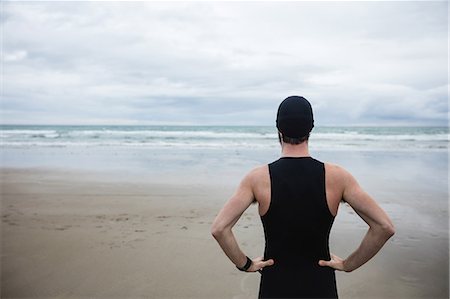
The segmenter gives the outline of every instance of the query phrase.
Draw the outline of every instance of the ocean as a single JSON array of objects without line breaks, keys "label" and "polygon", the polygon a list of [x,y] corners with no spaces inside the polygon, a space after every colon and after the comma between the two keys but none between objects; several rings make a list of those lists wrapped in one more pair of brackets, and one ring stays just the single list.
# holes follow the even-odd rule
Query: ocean
[{"label": "ocean", "polygon": [[[53,126],[28,126],[2,125],[0,133],[1,145],[1,166],[5,168],[44,168],[108,173],[122,179],[127,175],[133,180],[142,178],[163,182],[175,177],[187,184],[205,181],[215,181],[219,184],[236,184],[248,170],[256,166],[270,162],[278,158],[280,154],[280,147],[275,127],[257,126]],[[407,170],[410,179],[419,179],[429,181],[429,185],[443,189],[447,183],[447,152],[449,147],[448,128],[444,127],[318,127],[313,129],[309,142],[311,155],[318,159],[339,164],[354,172],[363,179],[372,177],[383,178],[390,174],[393,168]],[[437,179],[434,174],[440,175]]]},{"label": "ocean", "polygon": [[[236,148],[262,149],[279,148],[276,127],[257,126],[24,126],[2,125],[0,134],[1,148],[75,147],[141,147],[158,149],[185,148],[211,149]],[[310,149],[315,150],[348,150],[415,151],[420,150],[431,151],[447,151],[449,143],[448,135],[449,131],[447,127],[318,127],[313,130],[310,140]]]}]

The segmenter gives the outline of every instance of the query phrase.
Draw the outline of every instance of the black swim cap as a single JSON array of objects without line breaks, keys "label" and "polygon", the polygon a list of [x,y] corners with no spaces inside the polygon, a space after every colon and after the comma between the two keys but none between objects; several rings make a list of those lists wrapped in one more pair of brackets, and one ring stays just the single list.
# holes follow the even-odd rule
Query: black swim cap
[{"label": "black swim cap", "polygon": [[293,138],[299,138],[308,135],[314,126],[313,112],[311,105],[304,97],[296,96],[290,96],[283,101],[280,105],[278,109],[276,124],[279,131],[285,136]]}]

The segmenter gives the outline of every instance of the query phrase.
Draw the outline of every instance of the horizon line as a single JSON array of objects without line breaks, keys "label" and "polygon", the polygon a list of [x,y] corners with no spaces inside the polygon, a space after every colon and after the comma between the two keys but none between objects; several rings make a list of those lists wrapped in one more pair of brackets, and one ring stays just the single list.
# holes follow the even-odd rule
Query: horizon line
[{"label": "horizon line", "polygon": [[[245,125],[241,124],[229,124],[225,125],[215,124],[27,124],[23,123],[19,124],[8,124],[0,123],[0,126],[77,126],[81,127],[96,126],[107,126],[112,127],[117,126],[140,127],[138,126],[147,127],[272,127],[276,128],[276,125],[265,125],[249,124]],[[315,126],[316,128],[325,127],[387,127],[401,127],[410,128],[419,127],[442,128],[449,128],[449,125],[438,125],[410,124],[349,124],[327,124],[325,125],[321,125]]]}]

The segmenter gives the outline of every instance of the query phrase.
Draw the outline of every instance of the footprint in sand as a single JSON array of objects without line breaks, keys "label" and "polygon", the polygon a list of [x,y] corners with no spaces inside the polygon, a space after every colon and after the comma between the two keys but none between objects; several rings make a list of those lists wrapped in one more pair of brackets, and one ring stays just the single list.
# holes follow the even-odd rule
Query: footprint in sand
[{"label": "footprint in sand", "polygon": [[118,217],[114,219],[114,220],[118,222],[123,221],[127,221],[130,219],[127,217]]},{"label": "footprint in sand", "polygon": [[156,235],[168,233],[165,231],[158,231],[153,233],[155,235]]},{"label": "footprint in sand", "polygon": [[72,227],[72,225],[67,225],[60,227],[56,227],[55,230],[58,230],[63,231],[68,229]]}]

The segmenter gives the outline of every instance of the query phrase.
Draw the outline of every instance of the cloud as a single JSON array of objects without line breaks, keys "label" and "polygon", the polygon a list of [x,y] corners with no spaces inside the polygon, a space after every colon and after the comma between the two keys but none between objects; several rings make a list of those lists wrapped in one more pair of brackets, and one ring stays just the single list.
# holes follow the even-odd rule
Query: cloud
[{"label": "cloud", "polygon": [[2,123],[70,123],[205,124],[255,124],[272,125],[278,102],[292,94],[304,95],[313,103],[319,124],[328,125],[372,124],[381,125],[403,124],[447,125],[447,78],[448,52],[447,33],[447,2],[225,2],[4,2],[3,7],[3,92],[1,119]]}]

